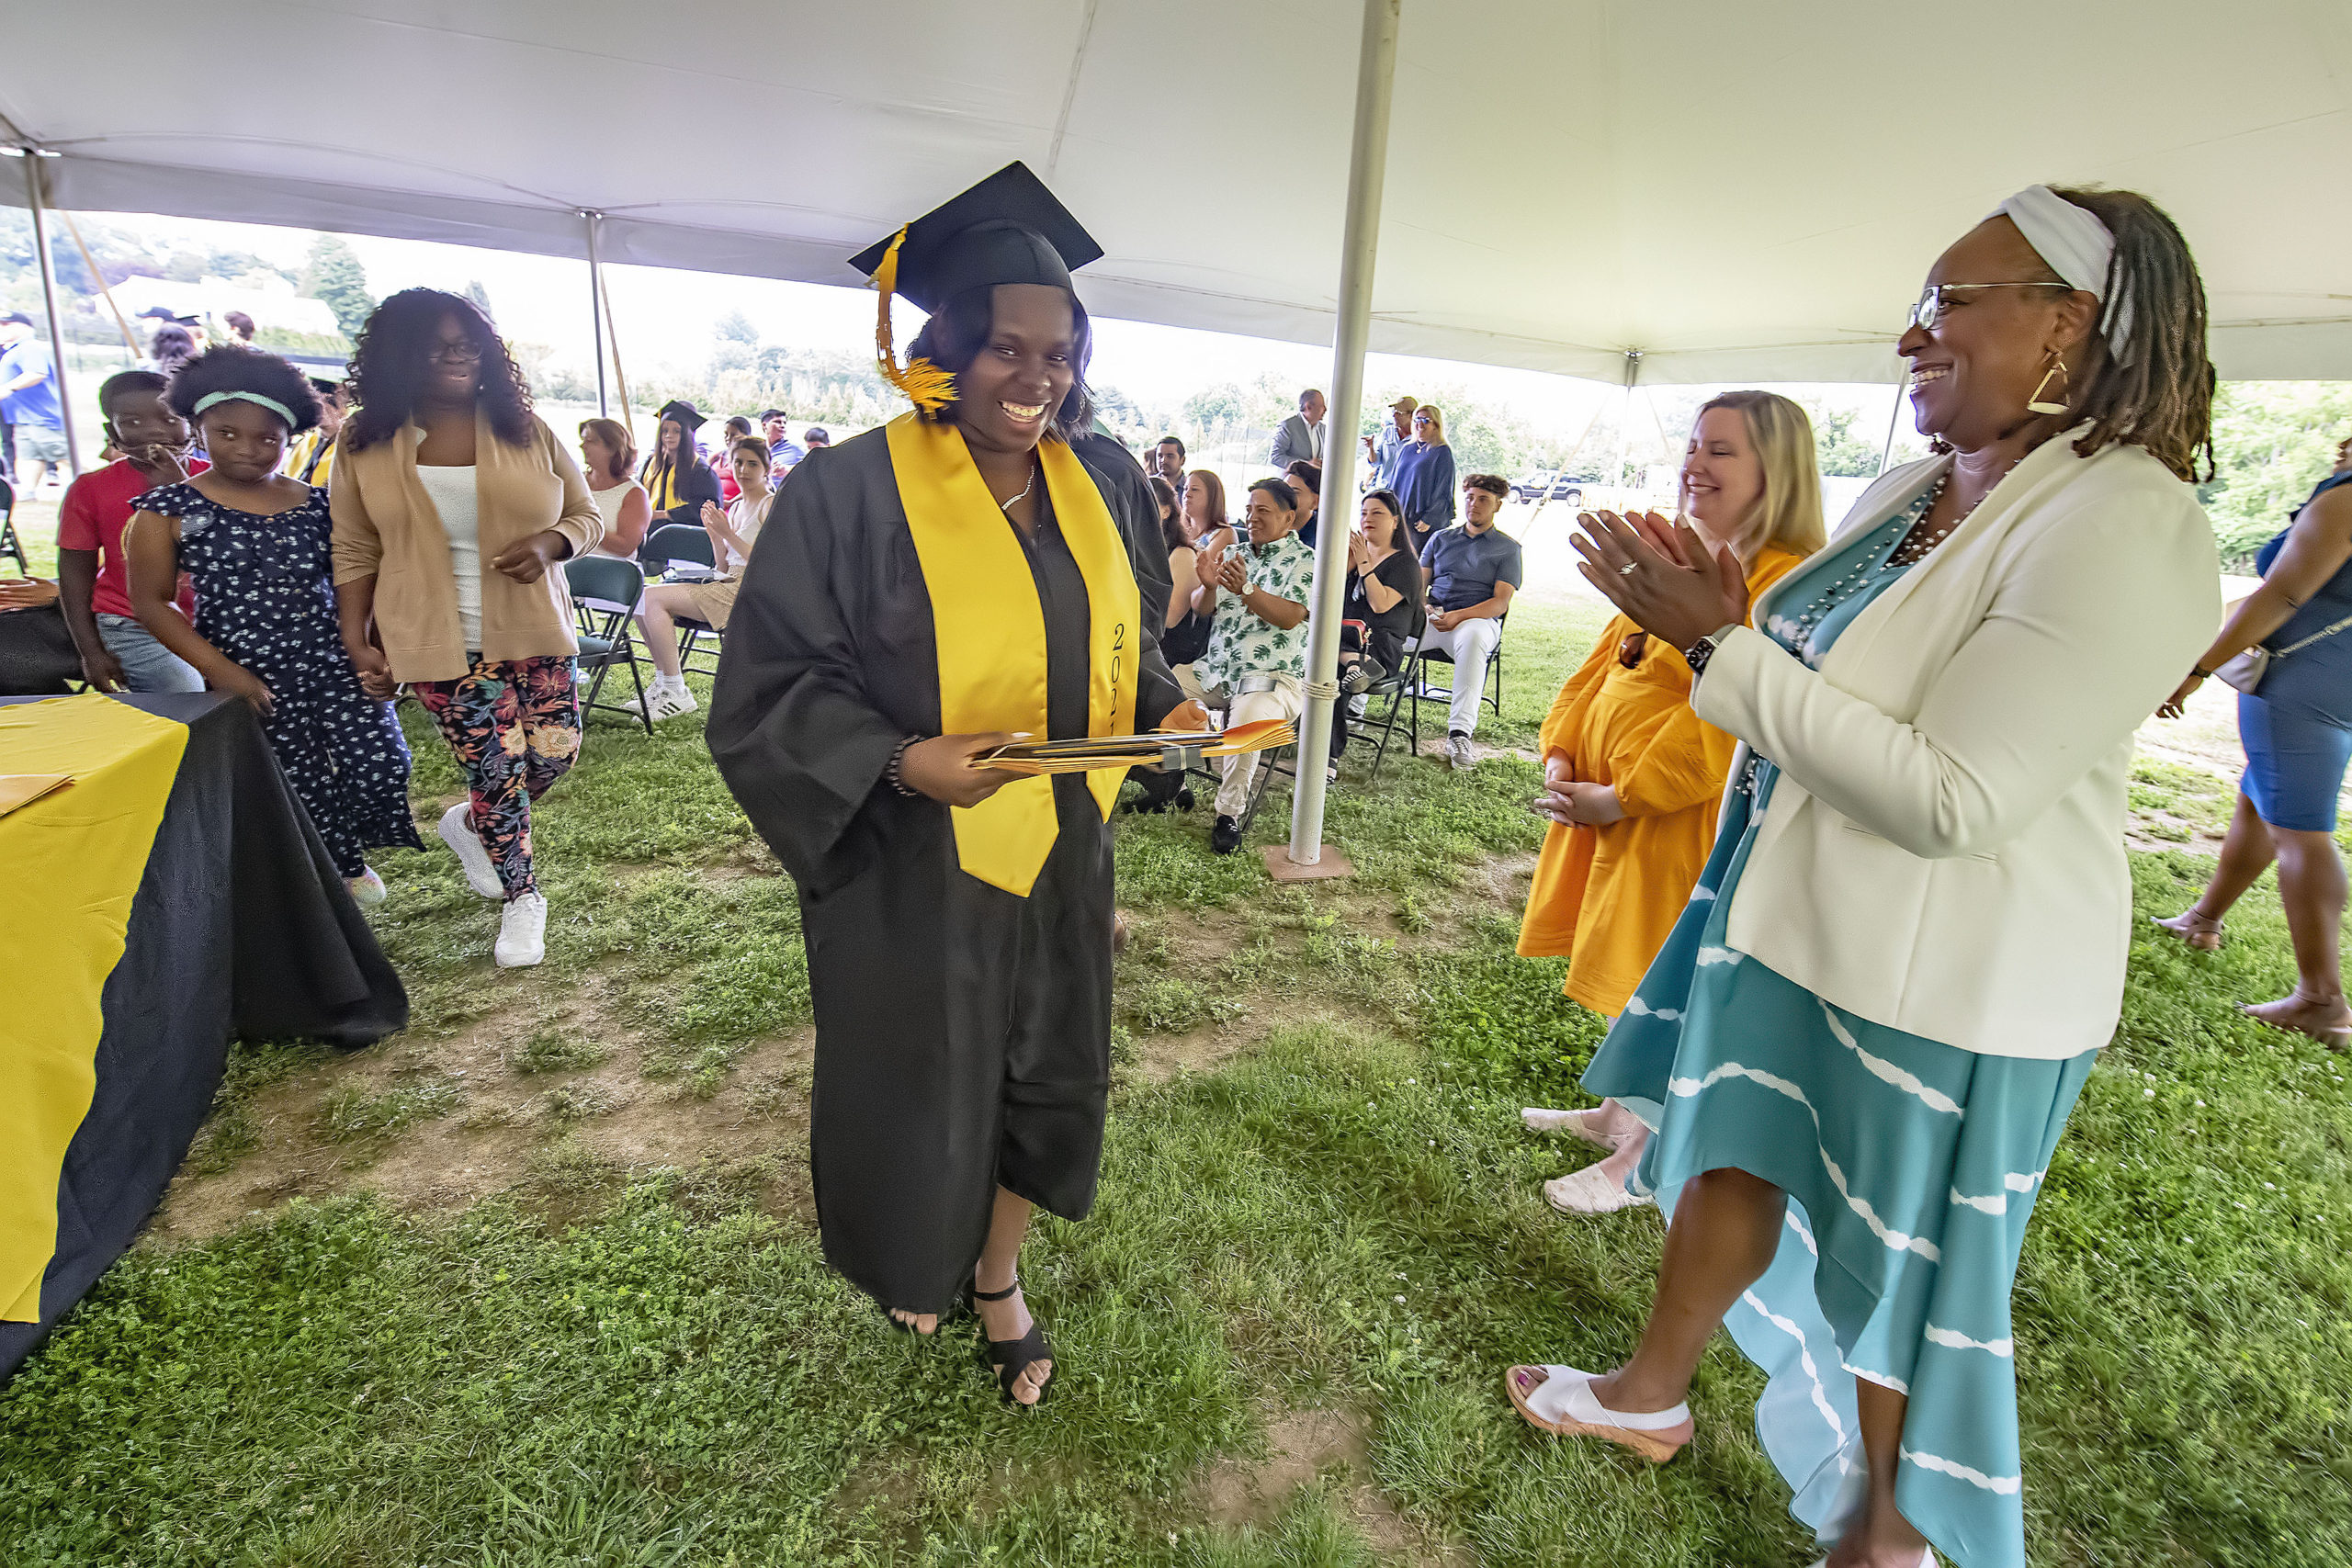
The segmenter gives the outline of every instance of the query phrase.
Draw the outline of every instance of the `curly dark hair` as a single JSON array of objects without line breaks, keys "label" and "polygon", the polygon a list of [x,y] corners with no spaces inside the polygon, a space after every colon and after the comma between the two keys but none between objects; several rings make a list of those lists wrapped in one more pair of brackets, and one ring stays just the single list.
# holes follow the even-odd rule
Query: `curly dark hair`
[{"label": "curly dark hair", "polygon": [[2087,457],[2108,444],[2139,445],[2185,480],[2212,478],[2211,411],[2217,378],[2209,357],[2207,299],[2200,275],[2184,237],[2169,216],[2141,194],[2125,191],[2053,186],[2054,194],[2096,216],[2115,238],[2103,298],[2102,324],[2120,299],[2130,301],[2131,312],[2122,355],[2109,353],[2102,332],[2094,334],[2089,373],[2070,402],[2069,423],[2090,420],[2093,429],[2075,444],[2078,455]]},{"label": "curly dark hair", "polygon": [[465,297],[419,287],[393,294],[376,307],[360,331],[347,373],[356,406],[344,430],[342,441],[355,452],[387,439],[414,417],[429,371],[439,323],[445,317],[455,317],[481,356],[476,400],[499,439],[518,446],[530,442],[534,419],[532,394],[522,370],[481,310]]},{"label": "curly dark hair", "polygon": [[184,418],[195,421],[199,402],[215,393],[251,393],[282,406],[292,416],[288,434],[299,434],[316,426],[320,418],[318,400],[303,372],[282,356],[234,344],[216,345],[187,361],[172,376],[164,395],[167,404]]},{"label": "curly dark hair", "polygon": [[[982,285],[951,297],[931,316],[910,346],[909,356],[926,358],[940,368],[960,376],[977,359],[993,333],[994,285]],[[1085,378],[1091,354],[1091,321],[1082,304],[1073,293],[1069,295],[1073,318],[1075,376],[1071,389],[1052,416],[1052,428],[1068,443],[1091,431],[1095,411]],[[953,423],[957,407],[951,402],[930,418]]]}]

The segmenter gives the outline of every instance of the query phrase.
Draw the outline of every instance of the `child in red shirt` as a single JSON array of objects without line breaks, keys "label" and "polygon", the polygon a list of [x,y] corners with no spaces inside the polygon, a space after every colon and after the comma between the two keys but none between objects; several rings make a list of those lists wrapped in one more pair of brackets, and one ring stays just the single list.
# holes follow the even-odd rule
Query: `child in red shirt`
[{"label": "child in red shirt", "polygon": [[[61,502],[58,533],[60,606],[82,660],[84,677],[97,691],[200,692],[206,688],[198,671],[170,651],[137,621],[130,605],[122,536],[136,496],[204,469],[204,460],[186,457],[191,438],[187,424],[164,402],[164,377],[136,369],[111,376],[98,390],[107,439],[127,457],[74,479]],[[193,595],[183,578],[177,601],[182,614],[193,615]]]}]

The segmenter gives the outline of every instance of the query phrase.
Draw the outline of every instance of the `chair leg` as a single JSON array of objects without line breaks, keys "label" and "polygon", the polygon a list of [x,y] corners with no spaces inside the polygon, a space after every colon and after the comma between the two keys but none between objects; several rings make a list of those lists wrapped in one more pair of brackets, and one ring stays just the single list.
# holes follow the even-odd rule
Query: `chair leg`
[{"label": "chair leg", "polygon": [[644,685],[640,668],[636,657],[633,636],[627,628],[629,623],[624,618],[619,646],[627,650],[628,665],[636,696],[632,712],[650,739],[655,732],[646,704]]},{"label": "chair leg", "polygon": [[[1245,835],[1253,822],[1273,778],[1278,771],[1295,781],[1298,747],[1295,745],[1280,749],[1263,760],[1238,822],[1239,829]],[[1282,759],[1290,758],[1292,764],[1288,769],[1282,766]]]}]

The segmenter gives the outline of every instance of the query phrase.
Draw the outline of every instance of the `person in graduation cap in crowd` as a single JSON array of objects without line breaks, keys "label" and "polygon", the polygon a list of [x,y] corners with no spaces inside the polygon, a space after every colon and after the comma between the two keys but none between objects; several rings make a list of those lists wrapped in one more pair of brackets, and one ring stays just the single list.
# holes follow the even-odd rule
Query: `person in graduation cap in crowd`
[{"label": "person in graduation cap in crowd", "polygon": [[707,420],[691,402],[675,399],[661,408],[655,451],[649,457],[639,478],[651,498],[656,515],[654,527],[673,524],[699,527],[702,504],[720,502],[718,480],[698,453],[695,434]]},{"label": "person in graduation cap in crowd", "polygon": [[[752,554],[732,611],[707,735],[723,778],[798,886],[818,1032],[810,1152],[825,1255],[900,1327],[927,1333],[966,1298],[975,1301],[1003,1397],[1033,1406],[1049,1387],[1054,1352],[1021,1299],[1015,1262],[1035,1206],[1077,1221],[1094,1201],[1108,1082],[1114,871],[1106,818],[1125,770],[1025,778],[981,761],[1017,732],[1065,739],[1205,725],[1169,675],[1138,580],[1159,537],[1140,468],[1094,455],[1087,388],[1090,327],[1069,276],[1102,251],[1025,166],[1014,164],[855,258],[880,291],[879,365],[918,410],[808,458],[780,494],[781,516]],[[888,326],[893,289],[933,313],[899,368]]]}]

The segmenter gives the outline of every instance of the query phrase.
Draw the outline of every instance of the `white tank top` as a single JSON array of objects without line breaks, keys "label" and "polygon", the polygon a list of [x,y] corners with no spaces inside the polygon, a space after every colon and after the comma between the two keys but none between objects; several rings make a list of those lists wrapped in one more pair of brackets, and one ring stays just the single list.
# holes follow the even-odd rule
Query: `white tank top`
[{"label": "white tank top", "polygon": [[477,478],[475,466],[419,466],[416,469],[438,515],[448,543],[462,637],[469,654],[481,649],[481,560],[480,552]]}]

